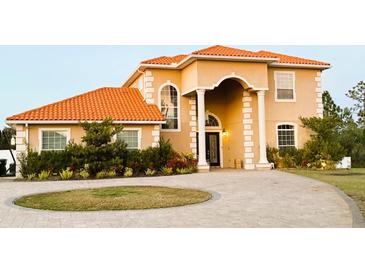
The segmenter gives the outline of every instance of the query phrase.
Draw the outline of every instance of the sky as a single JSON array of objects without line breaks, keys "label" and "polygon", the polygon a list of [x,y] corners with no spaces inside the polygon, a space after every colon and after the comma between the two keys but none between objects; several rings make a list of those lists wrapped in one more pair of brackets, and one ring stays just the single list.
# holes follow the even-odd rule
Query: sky
[{"label": "sky", "polygon": [[[158,56],[188,53],[201,48],[207,47],[206,45],[182,46],[162,45],[164,46],[0,46],[0,128],[4,127],[6,117],[34,108],[92,90],[104,86],[120,86],[134,70],[140,61]],[[276,46],[262,45],[258,46],[228,45],[235,47],[254,51],[261,50],[268,50],[286,54],[330,62],[332,66],[329,70],[324,71],[322,78],[322,85],[324,89],[330,91],[336,103],[343,107],[352,105],[352,101],[345,96],[346,92],[360,81],[365,79],[365,46]]]}]

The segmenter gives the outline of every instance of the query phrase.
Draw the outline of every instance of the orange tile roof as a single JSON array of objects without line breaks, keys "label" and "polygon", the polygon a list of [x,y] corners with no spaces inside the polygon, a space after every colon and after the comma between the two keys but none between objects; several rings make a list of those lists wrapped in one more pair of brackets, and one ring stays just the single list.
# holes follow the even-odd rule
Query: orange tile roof
[{"label": "orange tile roof", "polygon": [[140,63],[147,64],[160,64],[167,65],[180,62],[182,60],[188,56],[189,55],[180,54],[182,55],[177,55],[172,57],[164,56],[159,57],[143,61]]},{"label": "orange tile roof", "polygon": [[206,55],[217,56],[238,57],[243,57],[262,58],[275,58],[275,56],[262,56],[262,55],[255,52],[239,49],[228,47],[217,45],[215,45],[207,48],[192,52],[192,54],[197,55]]},{"label": "orange tile roof", "polygon": [[276,53],[268,51],[259,51],[258,53],[264,56],[273,56],[280,59],[279,60],[278,63],[298,64],[311,65],[322,65],[327,66],[331,65],[329,63],[315,60],[308,59],[292,56],[287,55],[283,54]]},{"label": "orange tile roof", "polygon": [[76,121],[99,121],[111,116],[116,121],[164,121],[164,118],[156,105],[150,105],[145,102],[138,89],[134,88],[112,87],[104,87],[48,105],[6,118],[9,121],[16,120],[35,121],[49,120]]},{"label": "orange tile roof", "polygon": [[195,51],[188,55],[179,55],[171,57],[165,56],[155,58],[148,60],[142,61],[141,64],[147,64],[170,65],[179,62],[188,56],[194,55],[209,56],[232,57],[242,57],[263,59],[270,58],[276,58],[275,63],[289,64],[306,65],[320,65],[329,66],[329,63],[308,59],[297,57],[266,51],[262,51],[254,52],[240,49],[217,45]]}]

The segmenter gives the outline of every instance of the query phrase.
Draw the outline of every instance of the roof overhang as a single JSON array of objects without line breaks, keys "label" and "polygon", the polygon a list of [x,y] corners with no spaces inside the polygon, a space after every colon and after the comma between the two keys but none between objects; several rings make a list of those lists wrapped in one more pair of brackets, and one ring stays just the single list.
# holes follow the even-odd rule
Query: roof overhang
[{"label": "roof overhang", "polygon": [[316,69],[323,70],[331,68],[331,65],[320,65],[306,64],[302,64],[284,63],[280,63],[274,62],[269,64],[269,67],[284,67],[289,68],[287,67],[294,68],[301,68],[312,69]]},{"label": "roof overhang", "polygon": [[[8,120],[5,122],[9,125],[16,124],[78,124],[82,122],[102,122],[102,120],[88,120],[84,121],[68,120]],[[116,120],[112,122],[118,124],[164,124],[167,122],[165,121],[131,121],[133,120],[128,121]]]}]

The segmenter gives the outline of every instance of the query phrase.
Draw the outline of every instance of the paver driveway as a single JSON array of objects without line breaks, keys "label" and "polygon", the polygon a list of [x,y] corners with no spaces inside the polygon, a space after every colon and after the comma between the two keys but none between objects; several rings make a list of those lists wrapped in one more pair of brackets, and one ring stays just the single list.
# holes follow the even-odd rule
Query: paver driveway
[{"label": "paver driveway", "polygon": [[[0,227],[349,227],[361,225],[357,209],[353,207],[349,199],[332,186],[310,179],[276,171],[220,171],[207,174],[201,173],[181,176],[117,179],[107,180],[56,182],[0,182]],[[34,193],[92,187],[113,186],[118,185],[155,185],[197,188],[212,192],[215,197],[211,200],[201,204],[172,208],[158,209],[119,211],[80,212],[56,212],[21,208],[12,204],[13,200],[20,196]]]}]

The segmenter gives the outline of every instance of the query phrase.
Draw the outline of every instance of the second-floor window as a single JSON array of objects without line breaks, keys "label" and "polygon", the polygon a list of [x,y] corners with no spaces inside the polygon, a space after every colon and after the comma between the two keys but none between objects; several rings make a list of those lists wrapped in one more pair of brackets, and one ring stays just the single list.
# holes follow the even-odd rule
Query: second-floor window
[{"label": "second-floor window", "polygon": [[167,85],[162,88],[161,93],[161,111],[164,116],[166,120],[166,124],[162,124],[162,129],[171,130],[175,130],[179,128],[178,113],[179,112],[178,105],[178,93],[175,87],[174,87],[170,85]]},{"label": "second-floor window", "polygon": [[275,91],[276,101],[295,101],[295,73],[293,72],[277,72],[279,71],[275,72]]}]

